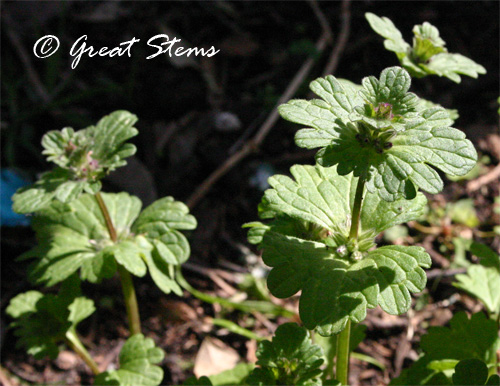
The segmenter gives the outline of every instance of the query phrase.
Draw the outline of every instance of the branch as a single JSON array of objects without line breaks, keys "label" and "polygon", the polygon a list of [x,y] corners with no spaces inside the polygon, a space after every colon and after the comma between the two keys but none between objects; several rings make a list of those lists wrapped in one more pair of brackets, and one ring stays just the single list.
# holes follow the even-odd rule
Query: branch
[{"label": "branch", "polygon": [[[248,155],[256,151],[278,119],[279,115],[277,107],[292,98],[311,70],[315,62],[316,58],[308,58],[303,64],[285,91],[280,98],[270,114],[261,126],[254,137],[250,140],[237,152],[232,155],[201,184],[187,200],[187,205],[191,210],[202,199],[216,182]],[[324,31],[316,44],[316,51],[319,53],[323,52],[328,42],[328,34]]]}]

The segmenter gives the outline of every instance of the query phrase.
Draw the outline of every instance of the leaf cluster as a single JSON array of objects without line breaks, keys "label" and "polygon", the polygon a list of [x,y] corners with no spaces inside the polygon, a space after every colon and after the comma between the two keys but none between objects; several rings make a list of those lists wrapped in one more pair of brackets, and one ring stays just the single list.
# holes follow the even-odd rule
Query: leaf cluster
[{"label": "leaf cluster", "polygon": [[114,276],[118,263],[135,276],[143,277],[148,270],[151,276],[160,289],[166,293],[173,292],[181,295],[181,290],[174,277],[174,268],[186,261],[190,253],[189,242],[179,230],[188,230],[196,228],[196,221],[184,204],[169,197],[162,198],[141,211],[142,204],[139,199],[126,193],[110,194],[103,193],[102,197],[117,233],[117,242],[111,239],[104,217],[94,196],[89,194],[84,194],[70,203],[54,201],[48,208],[38,211],[33,218],[33,227],[36,233],[38,245],[23,255],[20,259],[36,259],[30,268],[29,278],[35,283],[51,286],[65,279],[78,270],[82,279],[95,282]]},{"label": "leaf cluster", "polygon": [[[496,351],[500,348],[500,340],[498,336],[498,327],[495,321],[486,317],[483,313],[476,313],[469,319],[465,312],[459,312],[450,320],[450,327],[431,327],[428,332],[421,340],[421,348],[424,354],[409,368],[404,370],[399,377],[391,381],[391,385],[450,385],[454,384],[475,385],[485,384],[488,374],[488,369],[484,377],[484,369],[495,362]],[[487,384],[498,384],[498,376],[491,376]]]},{"label": "leaf cluster", "polygon": [[450,126],[452,122],[447,111],[440,107],[427,108],[427,104],[421,102],[416,95],[408,92],[411,81],[409,74],[403,68],[391,67],[382,71],[380,78],[370,77],[363,79],[362,89],[332,76],[315,80],[310,85],[311,90],[323,99],[303,100],[292,100],[280,106],[279,111],[283,118],[308,127],[298,131],[294,139],[298,146],[309,149],[320,148],[316,156],[316,162],[325,167],[337,165],[338,174],[345,175],[353,172],[355,176],[366,179],[368,190],[381,196],[384,200],[393,201],[402,195],[409,199],[415,198],[417,187],[434,194],[442,190],[444,184],[434,167],[452,176],[465,175],[476,163],[477,155],[473,145],[465,137],[464,133]]},{"label": "leaf cluster", "polygon": [[47,207],[53,199],[63,202],[68,203],[77,198],[84,192],[94,194],[101,189],[101,179],[117,168],[126,164],[126,158],[136,153],[136,146],[125,142],[139,133],[133,126],[137,120],[136,116],[126,111],[116,111],[102,118],[96,125],[75,132],[72,128],[65,128],[59,131],[50,131],[42,137],[43,154],[47,156],[47,160],[56,164],[54,169],[44,173],[34,185],[19,190],[13,197],[13,210],[18,213],[30,213]]},{"label": "leaf cluster", "polygon": [[404,40],[401,33],[389,18],[385,17],[380,17],[372,13],[366,13],[365,17],[374,31],[386,39],[383,44],[387,50],[395,52],[402,66],[409,71],[412,76],[419,78],[429,75],[435,75],[447,78],[457,83],[461,82],[461,75],[477,78],[479,74],[486,74],[485,68],[472,60],[462,55],[448,52],[445,41],[440,37],[438,29],[426,21],[421,25],[415,25],[413,29],[414,38],[412,47]]},{"label": "leaf cluster", "polygon": [[156,386],[162,383],[163,377],[163,370],[158,365],[164,358],[165,355],[162,349],[155,347],[154,341],[150,338],[146,338],[141,334],[136,334],[129,338],[121,349],[119,356],[119,362],[120,366],[118,370],[107,371],[98,375],[95,379],[95,385],[124,386]]},{"label": "leaf cluster", "polygon": [[16,329],[15,334],[18,338],[17,347],[24,347],[28,353],[38,359],[48,356],[53,359],[57,357],[59,350],[58,344],[65,340],[67,332],[75,332],[78,324],[93,313],[95,309],[93,301],[84,297],[80,296],[80,289],[78,277],[73,276],[64,282],[58,295],[50,294],[42,294],[41,292],[32,290],[18,295],[12,299],[6,310],[7,314],[16,320],[10,326]]},{"label": "leaf cluster", "polygon": [[428,254],[421,247],[387,246],[374,249],[374,236],[392,226],[418,218],[424,211],[426,199],[420,192],[414,200],[401,199],[391,202],[383,201],[378,195],[367,193],[362,204],[360,222],[360,235],[357,241],[350,240],[348,236],[352,211],[358,179],[351,174],[344,176],[339,175],[333,167],[296,165],[290,170],[295,180],[278,174],[268,180],[272,188],[266,191],[260,207],[260,217],[272,221],[267,224],[257,222],[249,224],[249,241],[260,245],[263,249],[263,261],[272,268],[268,278],[268,286],[272,294],[280,298],[289,297],[302,290],[299,308],[301,318],[307,328],[316,329],[322,335],[336,334],[343,330],[348,319],[358,323],[366,318],[366,309],[379,305],[389,314],[399,314],[407,311],[411,304],[410,292],[422,291],[427,280],[422,268],[429,267],[431,262]]}]

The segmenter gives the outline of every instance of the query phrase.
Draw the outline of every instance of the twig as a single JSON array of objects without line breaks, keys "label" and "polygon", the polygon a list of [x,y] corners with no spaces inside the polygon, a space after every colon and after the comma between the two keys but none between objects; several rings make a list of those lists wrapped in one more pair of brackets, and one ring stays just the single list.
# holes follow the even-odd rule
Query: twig
[{"label": "twig", "polygon": [[490,170],[485,174],[467,183],[466,190],[470,193],[478,190],[483,186],[489,184],[489,183],[499,179],[500,177],[500,164],[497,165],[497,166]]},{"label": "twig", "polygon": [[5,23],[6,27],[6,31],[10,41],[16,50],[30,80],[34,88],[35,92],[44,103],[50,102],[51,98],[49,94],[46,90],[41,81],[30,60],[30,57],[22,44],[21,40],[17,34],[14,30],[12,23],[9,16],[5,14],[2,17]]},{"label": "twig", "polygon": [[308,2],[316,16],[322,28],[323,32],[327,33],[328,35],[328,43],[332,43],[333,41],[333,33],[327,18],[321,10],[318,4],[317,0],[309,0]]},{"label": "twig", "polygon": [[344,50],[348,40],[350,32],[351,13],[350,10],[350,0],[343,0],[341,7],[341,29],[333,49],[323,73],[323,76],[334,73],[336,71],[340,57]]},{"label": "twig", "polygon": [[467,268],[458,268],[456,269],[449,269],[445,270],[439,269],[433,269],[429,271],[426,272],[427,280],[437,278],[454,276],[458,274],[463,274],[467,272]]},{"label": "twig", "polygon": [[[295,93],[309,73],[316,59],[314,58],[308,58],[304,63],[295,76],[285,91],[282,95],[270,114],[261,126],[255,136],[250,140],[237,152],[232,155],[199,186],[187,200],[188,207],[192,209],[206,194],[215,182],[216,182],[243,159],[250,154],[257,150],[260,145],[276,122],[279,116],[277,107],[290,99]],[[316,52],[323,52],[327,44],[328,38],[327,33],[323,32],[316,44]]]}]

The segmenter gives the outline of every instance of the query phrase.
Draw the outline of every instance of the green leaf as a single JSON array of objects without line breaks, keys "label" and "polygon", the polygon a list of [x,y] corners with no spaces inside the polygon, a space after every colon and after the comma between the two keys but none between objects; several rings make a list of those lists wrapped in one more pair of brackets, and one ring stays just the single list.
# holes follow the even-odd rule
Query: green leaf
[{"label": "green leaf", "polygon": [[5,312],[15,320],[10,326],[16,329],[14,333],[18,338],[17,347],[25,347],[28,353],[38,359],[48,356],[54,359],[59,353],[59,343],[65,340],[65,335],[69,330],[74,331],[79,323],[92,314],[95,310],[93,301],[80,296],[79,282],[76,277],[72,277],[64,283],[58,295],[48,294],[43,294],[37,291],[30,291],[20,294],[13,298]]},{"label": "green leaf", "polygon": [[190,253],[189,245],[184,235],[173,228],[192,229],[196,224],[195,218],[187,213],[187,206],[168,197],[152,204],[140,214],[141,204],[140,200],[125,193],[113,194],[101,194],[117,234],[118,239],[116,243],[111,240],[105,221],[96,199],[93,195],[85,194],[68,204],[55,201],[47,208],[35,214],[33,222],[39,244],[20,258],[35,260],[31,267],[29,276],[32,281],[50,286],[62,281],[81,268],[81,278],[93,282],[112,277],[116,273],[117,263],[136,276],[144,276],[148,269],[153,279],[160,289],[167,293],[173,291],[180,295],[182,292],[175,280],[173,267],[186,261]]},{"label": "green leaf", "polygon": [[447,377],[440,371],[445,369],[436,365],[436,361],[447,360],[448,364],[451,360],[478,359],[487,363],[491,363],[495,360],[496,352],[500,345],[500,340],[498,336],[498,329],[495,321],[487,318],[483,313],[476,313],[469,319],[465,312],[459,312],[453,316],[450,322],[450,327],[431,327],[426,335],[421,338],[421,348],[424,353],[410,368],[404,370],[400,376],[392,380],[390,385],[435,385],[438,376],[446,382]]},{"label": "green leaf", "polygon": [[190,247],[188,242],[184,235],[177,230],[191,230],[196,228],[197,224],[196,219],[190,214],[187,206],[181,202],[175,200],[171,197],[165,197],[153,203],[144,210],[133,224],[132,231],[137,234],[143,234],[152,247],[151,253],[144,255],[151,275],[156,284],[163,292],[168,293],[172,291],[181,296],[182,291],[174,279],[173,267],[184,263],[188,258],[190,254]]},{"label": "green leaf", "polygon": [[474,201],[471,199],[464,199],[451,203],[447,204],[447,212],[453,222],[465,225],[471,228],[476,228],[479,224],[479,220],[477,216],[476,211],[474,207]]},{"label": "green leaf", "polygon": [[360,240],[356,243],[348,240],[350,222],[348,218],[352,210],[357,179],[351,175],[339,177],[334,168],[296,165],[290,170],[296,181],[280,175],[269,178],[269,183],[274,188],[266,191],[262,205],[267,209],[266,214],[273,213],[277,217],[268,225],[258,223],[247,225],[252,227],[249,233],[252,240],[261,243],[264,262],[273,268],[268,277],[268,286],[272,294],[280,298],[289,297],[302,290],[299,309],[301,318],[308,329],[316,329],[321,335],[331,335],[341,331],[349,319],[358,324],[366,317],[366,309],[376,307],[379,303],[383,309],[392,314],[397,314],[407,311],[410,305],[410,292],[422,291],[427,281],[422,267],[429,267],[431,262],[427,253],[419,247],[391,246],[369,251],[373,246],[373,238],[377,233],[394,225],[417,218],[422,214],[427,200],[420,194],[413,201],[401,200],[386,203],[376,195],[367,193],[363,201],[360,222]]},{"label": "green leaf", "polygon": [[485,363],[478,359],[466,359],[461,361],[456,365],[454,374],[453,374],[452,378],[454,385],[485,385],[488,378],[488,369]]},{"label": "green leaf", "polygon": [[316,156],[317,163],[325,167],[338,165],[338,173],[344,175],[354,172],[355,177],[364,176],[369,191],[378,193],[384,200],[393,201],[403,195],[409,199],[415,197],[415,187],[437,194],[443,187],[443,182],[434,167],[452,176],[464,175],[473,168],[477,160],[477,154],[471,142],[466,139],[464,133],[449,126],[452,122],[447,111],[438,107],[421,110],[424,106],[414,94],[408,92],[410,79],[405,70],[392,66],[381,73],[380,80],[372,77],[363,79],[363,88],[358,95],[356,89],[338,81],[332,76],[314,81],[310,87],[324,100],[301,101],[293,100],[279,107],[280,114],[286,119],[309,127],[298,131],[295,138],[298,146],[310,149],[321,148]]},{"label": "green leaf", "polygon": [[500,273],[495,267],[485,267],[481,265],[471,265],[468,269],[466,274],[460,274],[455,277],[457,281],[453,283],[454,286],[467,292],[481,301],[484,305],[490,314],[500,314]]},{"label": "green leaf", "polygon": [[259,343],[259,347],[257,351],[257,364],[261,367],[254,370],[247,379],[247,383],[251,385],[319,385],[320,381],[316,378],[323,372],[320,368],[324,361],[323,356],[322,349],[317,345],[312,344],[308,331],[294,323],[287,323],[278,327],[272,341],[263,341]]},{"label": "green leaf", "polygon": [[[245,380],[256,366],[252,363],[239,363],[232,369],[224,371],[218,374],[207,377],[210,381],[209,383],[198,383],[201,385],[226,386],[243,385],[246,384]],[[201,376],[200,381],[201,382],[202,377]]]},{"label": "green leaf", "polygon": [[[140,274],[145,270],[140,268],[135,269],[131,258],[126,249],[135,238],[130,232],[130,225],[139,213],[141,205],[140,200],[125,193],[118,194],[101,194],[108,209],[119,239],[115,245],[110,238],[104,219],[94,196],[85,193],[78,199],[68,204],[55,201],[46,209],[36,213],[33,219],[33,227],[37,236],[38,246],[20,258],[36,258],[30,269],[29,278],[36,283],[41,283],[51,286],[65,279],[82,267],[82,278],[97,281],[114,273],[110,270],[116,266],[109,263],[109,256],[113,256],[124,264],[136,274]],[[138,254],[135,258],[136,264],[144,265],[141,258]]]},{"label": "green leaf", "polygon": [[[262,204],[268,209],[277,213],[282,213],[298,220],[306,220],[332,232],[339,232],[347,236],[350,224],[349,218],[354,204],[354,197],[358,179],[351,174],[347,175],[339,175],[335,167],[325,168],[320,166],[294,165],[290,170],[295,181],[284,175],[275,175],[268,180],[273,189],[266,190]],[[417,219],[423,214],[427,201],[421,193],[413,200],[400,199],[394,202],[387,202],[372,194],[367,194],[363,201],[361,211],[361,233],[371,232],[376,234],[395,225]]]},{"label": "green leaf", "polygon": [[394,25],[391,20],[385,17],[379,17],[371,13],[366,13],[365,16],[373,30],[386,39],[383,44],[387,50],[395,52],[402,66],[414,77],[423,77],[429,75],[433,75],[444,76],[459,84],[461,80],[460,74],[469,76],[475,78],[480,74],[486,74],[486,69],[472,60],[461,55],[449,53],[445,47],[446,43],[439,35],[438,29],[426,21],[421,25],[417,25],[413,27],[414,38],[412,47],[403,39],[401,33]]},{"label": "green leaf", "polygon": [[384,45],[387,50],[395,52],[398,54],[406,54],[410,49],[409,44],[405,42],[400,31],[398,30],[390,19],[386,17],[379,17],[372,13],[366,13],[365,16],[373,30],[386,39],[384,42]]},{"label": "green leaf", "polygon": [[19,213],[30,213],[46,208],[54,198],[66,204],[76,199],[84,192],[95,194],[101,189],[100,180],[116,168],[126,164],[125,158],[134,154],[136,150],[135,145],[124,143],[139,132],[133,126],[137,119],[135,115],[125,111],[117,111],[99,120],[97,126],[91,126],[76,132],[71,128],[65,128],[59,131],[50,131],[42,137],[43,154],[48,155],[47,160],[55,163],[57,167],[51,171],[44,173],[36,183],[20,190],[13,197],[13,210]]},{"label": "green leaf", "polygon": [[95,379],[95,384],[100,385],[140,386],[155,386],[160,385],[163,379],[163,371],[160,367],[155,365],[162,361],[164,357],[164,352],[159,348],[157,348],[151,338],[146,338],[141,334],[136,334],[129,338],[122,348],[119,357],[120,369],[113,371],[109,371],[99,374]]}]

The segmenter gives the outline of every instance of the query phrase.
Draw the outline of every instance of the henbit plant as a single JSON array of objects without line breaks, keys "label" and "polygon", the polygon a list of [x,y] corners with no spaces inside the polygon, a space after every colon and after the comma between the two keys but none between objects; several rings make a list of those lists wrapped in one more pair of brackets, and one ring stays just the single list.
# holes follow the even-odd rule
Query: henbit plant
[{"label": "henbit plant", "polygon": [[165,293],[183,294],[177,280],[176,268],[188,259],[190,252],[189,242],[179,230],[193,230],[197,222],[184,204],[168,196],[158,200],[141,211],[142,204],[139,199],[122,192],[116,194],[100,193],[102,178],[115,169],[126,164],[125,158],[135,153],[135,146],[125,142],[139,132],[133,127],[138,118],[126,111],[117,111],[99,120],[97,125],[76,132],[70,128],[47,133],[42,140],[44,152],[58,167],[44,174],[34,185],[18,191],[13,197],[15,211],[23,213],[35,212],[32,223],[38,242],[37,246],[19,258],[34,260],[29,269],[29,278],[34,284],[53,285],[63,282],[59,296],[45,295],[37,291],[29,291],[12,299],[6,312],[16,320],[13,324],[20,338],[18,344],[26,347],[29,353],[37,357],[57,355],[59,342],[65,341],[82,357],[97,376],[99,369],[76,335],[76,324],[94,312],[93,302],[79,295],[79,279],[95,283],[119,273],[126,307],[131,337],[124,346],[120,355],[121,368],[117,371],[101,374],[97,379],[103,384],[138,385],[157,385],[163,380],[163,371],[154,364],[162,360],[163,352],[142,336],[138,305],[131,274],[142,278],[148,270],[156,285]]},{"label": "henbit plant", "polygon": [[395,52],[401,64],[413,77],[420,78],[429,75],[433,75],[444,76],[457,83],[461,82],[460,74],[472,77],[477,78],[479,74],[486,74],[485,68],[472,60],[462,55],[449,53],[444,40],[440,38],[438,29],[426,21],[421,25],[415,25],[413,29],[414,36],[413,41],[413,46],[411,46],[404,40],[400,31],[396,28],[391,20],[386,17],[380,17],[372,13],[366,13],[365,16],[373,30],[386,39],[383,44],[387,50]]},{"label": "henbit plant", "polygon": [[[450,322],[450,327],[431,327],[426,335],[421,338],[420,346],[424,353],[410,368],[403,370],[400,376],[391,381],[391,385],[485,385],[499,385],[500,379],[497,374],[497,368],[496,359],[497,351],[500,347],[500,340],[498,336],[498,324],[493,320],[488,318],[482,313],[473,314],[469,320],[465,312],[459,312],[453,316]],[[461,383],[463,366],[468,367],[473,378]],[[475,383],[467,383],[471,380]],[[475,375],[474,370],[478,371]]]},{"label": "henbit plant", "polygon": [[268,286],[272,294],[280,298],[290,297],[301,290],[299,312],[304,325],[324,336],[337,334],[336,378],[343,385],[348,385],[349,344],[351,324],[365,320],[367,308],[381,307],[386,312],[397,315],[406,312],[411,305],[411,292],[421,291],[427,282],[423,268],[429,268],[432,261],[423,248],[414,246],[392,246],[376,247],[375,237],[389,227],[416,219],[423,213],[426,202],[425,196],[416,190],[421,189],[437,194],[443,187],[443,182],[433,166],[450,175],[464,175],[475,165],[477,155],[473,146],[461,131],[450,127],[452,122],[447,111],[440,107],[426,107],[415,94],[408,92],[412,80],[405,69],[392,67],[382,71],[379,79],[372,76],[362,80],[362,87],[330,76],[313,81],[310,87],[322,100],[293,100],[279,107],[279,112],[286,119],[308,127],[297,132],[295,139],[297,145],[309,149],[320,148],[316,155],[317,166],[294,165],[291,169],[292,178],[278,174],[268,180],[272,188],[267,190],[259,207],[259,216],[269,223],[249,223],[249,242],[261,245],[264,262],[272,268],[268,278]]}]

